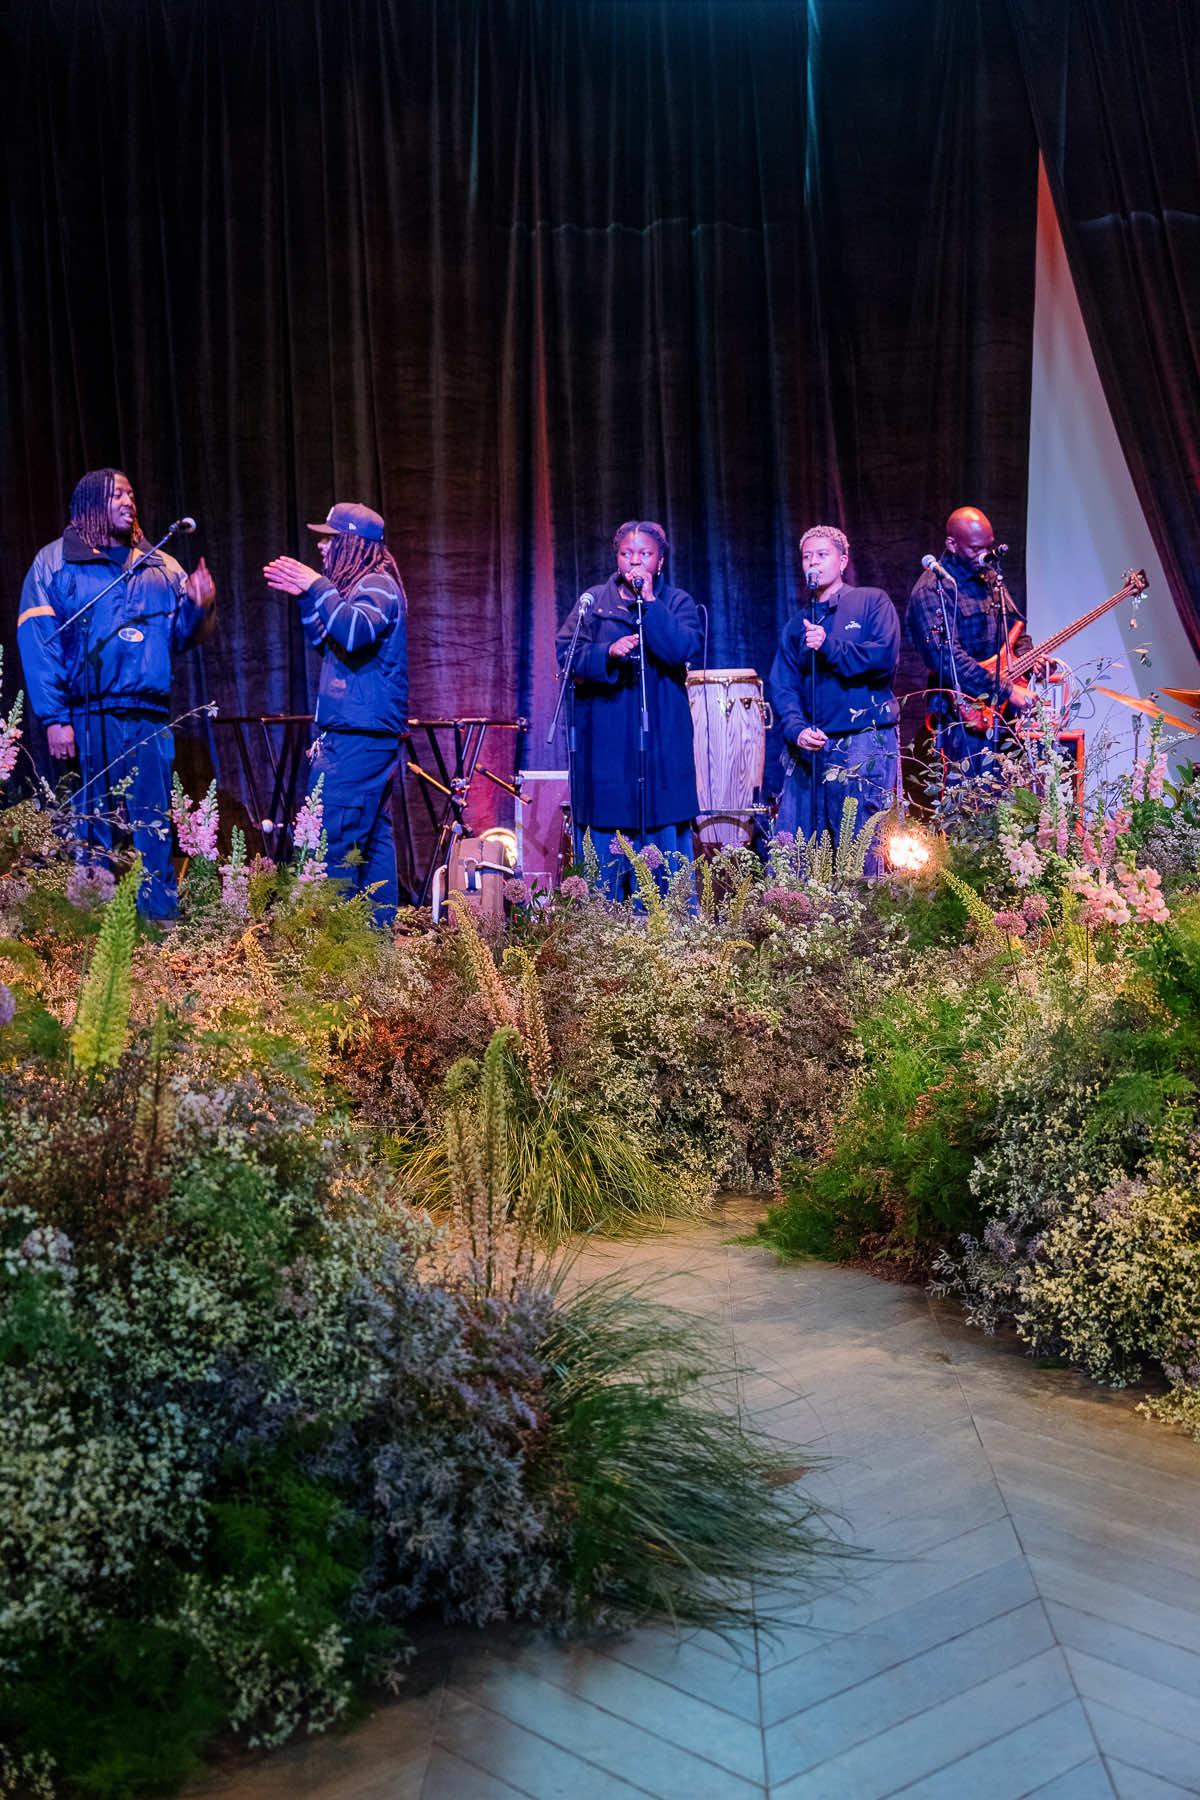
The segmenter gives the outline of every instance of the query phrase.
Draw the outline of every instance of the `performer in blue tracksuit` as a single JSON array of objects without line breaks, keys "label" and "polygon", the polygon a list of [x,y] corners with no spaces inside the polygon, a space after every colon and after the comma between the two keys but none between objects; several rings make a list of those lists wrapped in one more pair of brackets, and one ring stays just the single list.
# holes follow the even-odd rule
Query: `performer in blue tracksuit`
[{"label": "performer in blue tracksuit", "polygon": [[[858,800],[857,827],[872,813],[887,809],[893,803],[897,777],[899,708],[891,688],[899,657],[900,624],[894,604],[882,589],[850,587],[842,580],[849,561],[849,541],[837,527],[813,526],[799,541],[809,602],[785,625],[770,677],[771,698],[785,735],[784,777],[776,829],[807,837],[827,830],[837,842],[846,798]],[[878,872],[881,862],[876,852],[867,862],[868,872]]]},{"label": "performer in blue tracksuit", "polygon": [[330,873],[347,883],[351,893],[373,890],[375,922],[387,928],[394,920],[398,899],[398,878],[393,829],[392,789],[399,758],[399,739],[407,728],[407,601],[399,570],[384,542],[384,519],[364,504],[335,503],[323,523],[308,526],[319,535],[323,574],[286,555],[264,566],[264,576],[271,587],[300,597],[300,619],[307,639],[322,653],[310,790],[323,775],[322,804]]},{"label": "performer in blue tracksuit", "polygon": [[176,883],[170,860],[170,811],[173,740],[169,717],[171,659],[198,641],[212,616],[216,589],[203,557],[192,576],[161,550],[150,552],[138,522],[134,493],[125,473],[108,468],[85,473],[73,493],[67,530],[38,553],[23,585],[18,620],[18,642],[33,711],[46,723],[49,754],[58,761],[79,757],[80,785],[72,796],[78,855],[107,860],[116,836],[128,828],[146,873],[138,898],[139,911],[150,917],[170,917],[177,911]]},{"label": "performer in blue tracksuit", "polygon": [[[575,742],[572,803],[578,856],[584,830],[590,830],[608,892],[617,899],[630,889],[629,865],[608,848],[618,830],[635,846],[652,843],[660,851],[692,855],[692,823],[698,808],[692,722],[687,695],[687,664],[701,652],[701,632],[697,606],[688,594],[667,584],[662,573],[668,542],[661,526],[651,521],[627,521],[613,535],[617,571],[592,590],[592,603],[584,607],[572,674]],[[646,759],[645,832],[639,839],[639,754],[641,703],[637,607],[643,607],[646,703],[649,727]],[[564,666],[580,611],[580,602],[561,626],[556,645],[559,664]]]}]

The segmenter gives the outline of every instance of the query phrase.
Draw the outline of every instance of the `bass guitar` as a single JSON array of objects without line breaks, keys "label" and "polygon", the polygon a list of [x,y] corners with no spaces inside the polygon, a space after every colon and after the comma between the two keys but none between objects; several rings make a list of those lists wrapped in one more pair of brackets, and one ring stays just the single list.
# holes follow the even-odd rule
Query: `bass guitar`
[{"label": "bass guitar", "polygon": [[[1057,649],[1112,609],[1127,600],[1139,600],[1149,585],[1145,572],[1129,570],[1121,589],[1037,646],[1018,657],[1015,653],[1015,646],[1026,627],[1024,620],[1016,620],[1009,631],[1006,643],[997,654],[981,661],[980,665],[993,679],[1009,685],[1018,684],[1036,665],[1049,659]],[[985,732],[993,728],[1003,716],[1003,703],[999,709],[982,698],[971,698],[960,701],[959,718],[968,729]]]}]

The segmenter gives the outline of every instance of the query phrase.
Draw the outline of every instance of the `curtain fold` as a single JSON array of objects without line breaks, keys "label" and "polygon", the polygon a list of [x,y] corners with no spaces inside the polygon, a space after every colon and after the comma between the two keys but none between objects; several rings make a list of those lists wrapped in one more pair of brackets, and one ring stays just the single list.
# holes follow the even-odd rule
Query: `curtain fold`
[{"label": "curtain fold", "polygon": [[1008,0],[1041,149],[1091,349],[1132,479],[1180,614],[1195,648],[1200,652],[1200,11],[1178,0],[1147,6],[1136,0]]},{"label": "curtain fold", "polygon": [[[6,392],[0,403],[0,552],[4,637],[11,644],[20,580],[38,545],[59,533],[72,483],[84,467],[116,462],[131,474],[148,528],[190,510],[222,594],[218,634],[179,670],[178,711],[212,696],[226,713],[308,709],[315,677],[290,604],[262,585],[261,563],[285,549],[315,559],[304,525],[341,497],[379,507],[409,591],[413,712],[528,714],[539,764],[554,696],[553,630],[582,588],[609,572],[611,531],[628,516],[659,517],[672,540],[671,577],[709,609],[709,665],[767,667],[799,590],[795,538],[810,523],[833,519],[851,533],[857,574],[902,598],[952,505],[978,502],[1018,552],[1023,539],[1036,203],[1035,139],[1007,14],[985,0],[809,0],[425,0],[44,0],[8,21],[11,105],[0,122],[10,179],[0,270]],[[236,790],[240,772],[226,754],[221,783]]]}]

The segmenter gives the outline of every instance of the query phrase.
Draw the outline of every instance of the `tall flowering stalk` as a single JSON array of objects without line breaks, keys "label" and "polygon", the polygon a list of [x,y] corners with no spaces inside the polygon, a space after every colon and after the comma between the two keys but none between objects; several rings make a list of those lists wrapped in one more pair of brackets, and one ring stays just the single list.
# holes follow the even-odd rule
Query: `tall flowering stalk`
[{"label": "tall flowering stalk", "polygon": [[20,747],[21,731],[19,727],[23,709],[23,694],[19,692],[6,721],[0,722],[0,782],[7,780],[15,765]]},{"label": "tall flowering stalk", "polygon": [[323,828],[323,793],[324,775],[322,774],[305,800],[294,822],[292,833],[297,878],[302,883],[316,882],[326,877],[327,836]]},{"label": "tall flowering stalk", "polygon": [[465,955],[474,976],[490,1022],[495,1030],[510,1029],[519,1035],[519,1023],[517,1010],[507,992],[489,948],[481,938],[466,900],[458,891],[452,889],[447,898],[448,906],[456,921]]},{"label": "tall flowering stalk", "polygon": [[221,896],[223,905],[238,918],[246,918],[249,910],[249,870],[247,861],[245,836],[241,829],[235,826],[232,831],[230,857],[220,866]]},{"label": "tall flowering stalk", "polygon": [[198,857],[215,864],[219,855],[217,846],[219,825],[216,780],[211,782],[203,800],[193,806],[182,785],[177,772],[173,776],[171,812],[180,849],[186,857]]}]

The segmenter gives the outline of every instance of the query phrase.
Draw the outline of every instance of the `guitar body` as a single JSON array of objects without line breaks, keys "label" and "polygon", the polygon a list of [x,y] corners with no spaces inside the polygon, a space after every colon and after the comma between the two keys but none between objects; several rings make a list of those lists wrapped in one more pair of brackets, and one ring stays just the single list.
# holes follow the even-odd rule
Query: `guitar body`
[{"label": "guitar body", "polygon": [[[1004,717],[1004,706],[998,709],[984,699],[974,698],[964,701],[959,706],[959,719],[967,729],[987,733]],[[998,673],[1001,683],[1008,679],[1008,672],[1014,657],[1015,647],[1025,628],[1025,621],[1017,619],[1010,629],[1005,644],[999,652],[986,659],[982,659],[979,666],[985,670],[994,683]]]}]

